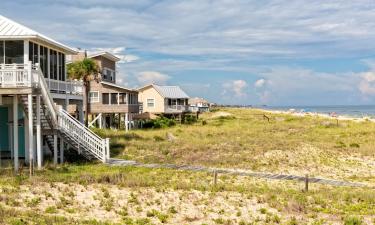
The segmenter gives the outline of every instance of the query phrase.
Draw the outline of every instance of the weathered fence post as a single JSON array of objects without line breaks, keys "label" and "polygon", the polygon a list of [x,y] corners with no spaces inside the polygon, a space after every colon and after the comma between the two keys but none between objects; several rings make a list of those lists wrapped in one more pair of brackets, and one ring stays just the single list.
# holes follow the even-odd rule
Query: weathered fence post
[{"label": "weathered fence post", "polygon": [[217,172],[218,171],[214,170],[214,183],[213,181],[215,187],[217,184]]},{"label": "weathered fence post", "polygon": [[307,173],[305,176],[305,192],[308,192],[309,184],[309,178]]}]

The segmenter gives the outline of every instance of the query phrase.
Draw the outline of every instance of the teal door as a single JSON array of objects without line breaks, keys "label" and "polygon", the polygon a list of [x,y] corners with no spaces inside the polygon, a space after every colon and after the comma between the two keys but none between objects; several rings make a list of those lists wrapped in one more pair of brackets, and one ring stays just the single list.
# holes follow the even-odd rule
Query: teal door
[{"label": "teal door", "polygon": [[10,151],[9,144],[9,139],[8,120],[8,108],[6,107],[0,107],[0,151],[2,152],[6,151]]},{"label": "teal door", "polygon": [[[9,138],[9,130],[8,107],[0,106],[0,152],[9,152],[11,151],[10,147]],[[19,109],[18,113],[19,121],[18,135],[19,139],[18,143],[19,147],[19,157],[25,157],[25,133],[23,119],[23,109],[21,105],[19,105]]]}]

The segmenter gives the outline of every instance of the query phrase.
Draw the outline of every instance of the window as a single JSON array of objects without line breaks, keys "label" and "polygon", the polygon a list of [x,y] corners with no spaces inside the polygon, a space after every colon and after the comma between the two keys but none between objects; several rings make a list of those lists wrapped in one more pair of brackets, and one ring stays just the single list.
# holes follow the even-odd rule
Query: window
[{"label": "window", "polygon": [[57,52],[53,50],[50,50],[50,79],[58,80],[56,79],[58,79],[57,74],[58,76],[57,71],[58,73],[57,64]]},{"label": "window", "polygon": [[102,104],[107,104],[108,106],[109,102],[109,93],[103,93],[102,96]]},{"label": "window", "polygon": [[4,41],[0,41],[0,64],[6,63],[4,61]]},{"label": "window", "polygon": [[111,81],[115,81],[115,71],[111,69],[107,68],[104,68],[102,72],[103,78],[105,80]]},{"label": "window", "polygon": [[4,42],[5,54],[5,64],[23,64],[24,62],[24,42],[22,41],[6,41]]},{"label": "window", "polygon": [[89,93],[89,102],[91,103],[95,103],[99,102],[99,92],[97,91],[93,91]]},{"label": "window", "polygon": [[155,99],[147,99],[147,107],[153,108],[154,106],[155,108]]},{"label": "window", "polygon": [[29,62],[30,60],[33,64],[38,63],[39,63],[39,45],[35,43],[31,42],[29,42]]},{"label": "window", "polygon": [[127,104],[126,93],[120,93],[119,96],[119,104]]},{"label": "window", "polygon": [[59,76],[59,80],[64,81],[65,81],[65,55],[59,52],[58,55],[58,64]]},{"label": "window", "polygon": [[48,78],[48,48],[41,46],[40,47],[40,66],[45,78]]},{"label": "window", "polygon": [[111,93],[111,104],[118,104],[118,94],[116,93]]}]

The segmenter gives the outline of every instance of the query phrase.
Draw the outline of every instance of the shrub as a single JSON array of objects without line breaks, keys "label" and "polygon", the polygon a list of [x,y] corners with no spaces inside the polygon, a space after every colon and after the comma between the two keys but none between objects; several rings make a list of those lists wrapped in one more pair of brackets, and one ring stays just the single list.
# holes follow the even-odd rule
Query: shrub
[{"label": "shrub", "polygon": [[360,148],[360,145],[357,143],[352,143],[351,142],[350,147],[355,148]]},{"label": "shrub", "polygon": [[144,128],[152,128],[156,129],[163,128],[171,127],[175,125],[177,125],[176,124],[175,120],[167,118],[162,116],[163,117],[159,117],[159,118],[146,121],[143,125]]},{"label": "shrub", "polygon": [[197,117],[193,115],[185,115],[184,118],[183,123],[186,124],[192,124],[196,122],[197,122]]},{"label": "shrub", "polygon": [[345,218],[344,223],[344,225],[359,225],[363,224],[362,219],[354,216],[350,216],[350,217]]}]

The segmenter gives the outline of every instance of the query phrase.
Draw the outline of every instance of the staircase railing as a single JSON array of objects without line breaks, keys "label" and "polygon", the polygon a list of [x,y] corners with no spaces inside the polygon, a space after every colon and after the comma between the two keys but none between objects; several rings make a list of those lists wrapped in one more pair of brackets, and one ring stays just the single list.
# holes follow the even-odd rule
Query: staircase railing
[{"label": "staircase railing", "polygon": [[33,75],[33,80],[38,86],[40,88],[43,100],[49,110],[57,128],[70,138],[74,140],[78,144],[79,148],[81,147],[92,154],[96,158],[104,162],[109,158],[109,139],[102,139],[92,131],[79,122],[76,118],[72,117],[69,113],[62,109],[57,109],[53,101],[53,99],[49,91],[47,84],[39,66],[40,65],[36,65],[33,71],[37,71]]},{"label": "staircase railing", "polygon": [[59,115],[59,127],[63,132],[67,134],[77,142],[77,144],[82,146],[89,150],[96,158],[106,162],[107,157],[109,152],[108,143],[108,139],[103,139],[86,127],[64,110],[60,108]]},{"label": "staircase railing", "polygon": [[36,82],[40,89],[43,100],[49,110],[53,124],[56,126],[58,125],[57,118],[57,109],[52,97],[50,93],[46,82],[42,72],[39,65],[37,64],[36,63],[34,70],[32,70],[36,72],[36,76],[33,76],[34,83],[35,82]]}]

